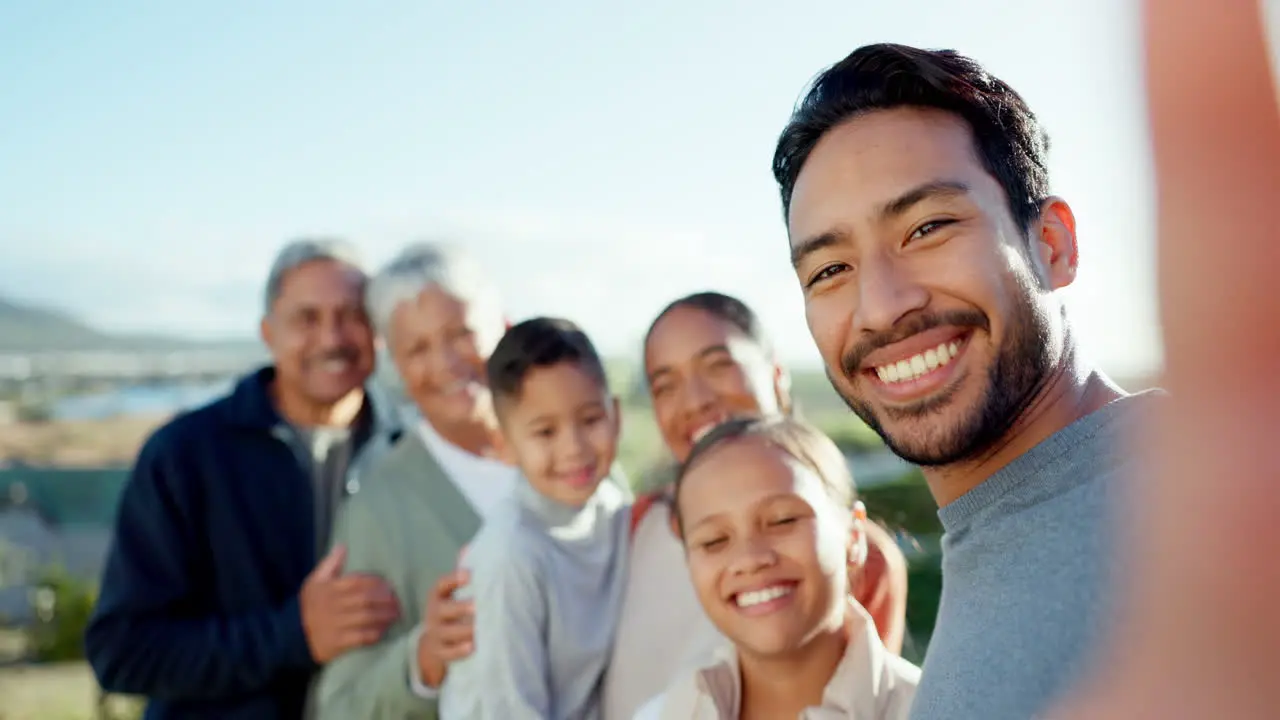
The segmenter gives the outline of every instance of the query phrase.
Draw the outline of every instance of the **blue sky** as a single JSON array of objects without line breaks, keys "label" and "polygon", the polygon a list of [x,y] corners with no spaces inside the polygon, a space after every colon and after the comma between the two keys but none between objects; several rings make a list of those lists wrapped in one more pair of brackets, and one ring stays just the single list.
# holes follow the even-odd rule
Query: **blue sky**
[{"label": "blue sky", "polygon": [[1122,374],[1158,364],[1150,174],[1134,3],[1099,0],[1073,2],[810,2],[655,1],[627,8],[600,2],[172,2],[50,3],[37,0],[0,1],[0,293],[61,306],[112,329],[171,331],[203,336],[253,333],[266,266],[282,241],[303,233],[342,234],[361,244],[374,264],[411,239],[449,237],[470,245],[503,289],[513,317],[552,312],[579,320],[609,353],[632,353],[652,314],[676,294],[710,287],[741,295],[760,311],[788,361],[817,364],[787,260],[785,234],[769,167],[774,141],[802,87],[818,71],[863,43],[883,41],[956,48],[977,58],[1023,93],[1051,134],[1054,187],[1077,212],[1082,253],[1080,280],[1067,296],[1086,348],[1106,367]]}]

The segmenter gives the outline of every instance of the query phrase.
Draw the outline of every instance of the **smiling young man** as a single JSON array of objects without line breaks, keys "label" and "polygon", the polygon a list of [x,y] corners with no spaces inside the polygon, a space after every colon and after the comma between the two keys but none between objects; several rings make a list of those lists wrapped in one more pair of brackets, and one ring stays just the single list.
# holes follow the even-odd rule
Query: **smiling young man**
[{"label": "smiling young man", "polygon": [[1065,200],[1050,195],[1046,135],[1020,96],[972,60],[950,51],[926,51],[895,44],[862,47],[815,79],[780,138],[773,161],[788,227],[793,266],[803,291],[807,320],[834,388],[898,455],[922,466],[943,522],[943,596],[912,717],[993,720],[1033,717],[1076,679],[1103,629],[1114,551],[1108,526],[1127,459],[1118,437],[1147,403],[1145,396],[1127,396],[1080,354],[1059,291],[1075,280],[1078,258],[1075,218]]}]

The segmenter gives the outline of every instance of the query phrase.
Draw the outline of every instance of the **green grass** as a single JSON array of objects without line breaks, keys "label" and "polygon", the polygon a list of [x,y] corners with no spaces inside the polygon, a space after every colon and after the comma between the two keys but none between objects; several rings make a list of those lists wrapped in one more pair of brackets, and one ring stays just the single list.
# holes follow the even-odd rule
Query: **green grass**
[{"label": "green grass", "polygon": [[906,615],[907,639],[901,656],[917,665],[922,663],[935,626],[942,587],[941,556],[937,553],[911,558],[908,567],[908,588]]},{"label": "green grass", "polygon": [[646,408],[624,407],[621,420],[622,428],[618,451],[618,459],[635,485],[656,464],[666,457],[667,453],[658,428],[650,411]]},{"label": "green grass", "polygon": [[[96,707],[98,696],[98,687],[87,664],[79,661],[52,664],[8,667],[0,667],[0,720],[97,720]],[[141,716],[142,703],[134,698],[112,697],[105,705],[105,718],[112,720],[132,720]]]}]

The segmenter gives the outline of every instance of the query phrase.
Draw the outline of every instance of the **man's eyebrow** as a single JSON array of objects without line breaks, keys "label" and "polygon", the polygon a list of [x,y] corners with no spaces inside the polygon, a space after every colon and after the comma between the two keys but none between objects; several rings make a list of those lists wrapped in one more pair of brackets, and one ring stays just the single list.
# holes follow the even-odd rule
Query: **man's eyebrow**
[{"label": "man's eyebrow", "polygon": [[798,268],[805,258],[816,252],[839,244],[845,237],[847,233],[839,230],[830,230],[808,238],[791,246],[791,261],[793,268]]},{"label": "man's eyebrow", "polygon": [[928,199],[965,195],[969,193],[969,186],[962,182],[954,180],[939,180],[923,184],[909,190],[882,205],[878,214],[879,219],[890,219],[904,214],[917,204]]}]

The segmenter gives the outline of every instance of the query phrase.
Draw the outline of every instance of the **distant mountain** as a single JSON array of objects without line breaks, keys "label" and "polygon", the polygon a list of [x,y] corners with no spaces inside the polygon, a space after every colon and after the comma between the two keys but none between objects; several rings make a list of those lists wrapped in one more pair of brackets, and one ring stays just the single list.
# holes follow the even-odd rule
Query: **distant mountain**
[{"label": "distant mountain", "polygon": [[92,327],[69,313],[0,297],[0,352],[30,352],[84,350],[157,350],[207,347],[247,348],[256,346],[256,342],[248,339],[227,341],[201,341],[169,336],[109,333]]}]

